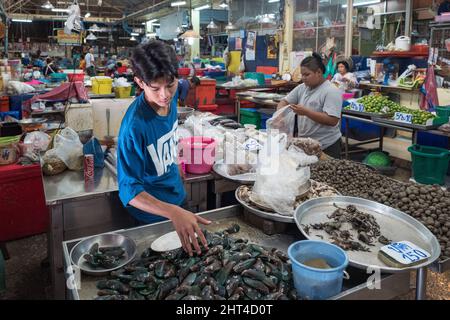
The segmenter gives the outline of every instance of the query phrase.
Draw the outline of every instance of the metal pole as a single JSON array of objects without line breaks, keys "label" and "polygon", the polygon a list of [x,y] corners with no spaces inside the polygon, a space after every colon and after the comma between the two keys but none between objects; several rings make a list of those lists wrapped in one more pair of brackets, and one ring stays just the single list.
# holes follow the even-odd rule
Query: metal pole
[{"label": "metal pole", "polygon": [[344,52],[345,56],[350,57],[352,53],[352,45],[353,27],[352,23],[353,19],[353,0],[347,0],[346,18],[345,35],[345,48]]},{"label": "metal pole", "polygon": [[416,300],[425,300],[426,298],[426,287],[427,273],[427,269],[426,267],[422,267],[417,270],[416,281]]},{"label": "metal pole", "polygon": [[410,37],[411,35],[412,25],[412,21],[413,5],[411,0],[406,0],[406,6],[405,25],[405,36]]},{"label": "metal pole", "polygon": [[8,57],[8,34],[9,32],[8,19],[6,19],[5,28],[4,44],[5,56],[7,59]]}]

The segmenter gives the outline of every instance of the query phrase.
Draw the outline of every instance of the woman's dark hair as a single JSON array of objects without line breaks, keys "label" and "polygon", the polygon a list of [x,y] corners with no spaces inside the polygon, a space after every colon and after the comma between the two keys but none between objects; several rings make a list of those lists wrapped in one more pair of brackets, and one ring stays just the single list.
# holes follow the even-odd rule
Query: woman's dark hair
[{"label": "woman's dark hair", "polygon": [[199,78],[195,76],[194,75],[191,79],[191,82],[197,86],[201,84],[201,82]]},{"label": "woman's dark hair", "polygon": [[122,67],[122,63],[121,62],[117,62],[116,65],[118,67]]},{"label": "woman's dark hair", "polygon": [[347,72],[351,71],[348,69],[350,69],[349,64],[345,61],[341,61],[337,63],[337,65],[338,67],[341,63],[345,68]]},{"label": "woman's dark hair", "polygon": [[134,50],[131,57],[132,68],[135,75],[136,76],[147,84],[153,81],[161,78],[165,78],[171,82],[176,78],[178,78],[178,63],[175,52],[172,47],[159,40],[154,40],[142,45],[138,45]]},{"label": "woman's dark hair", "polygon": [[320,55],[316,53],[313,53],[312,56],[305,58],[301,63],[301,67],[305,67],[309,69],[314,72],[321,70],[324,75],[325,71],[325,66],[322,59]]}]

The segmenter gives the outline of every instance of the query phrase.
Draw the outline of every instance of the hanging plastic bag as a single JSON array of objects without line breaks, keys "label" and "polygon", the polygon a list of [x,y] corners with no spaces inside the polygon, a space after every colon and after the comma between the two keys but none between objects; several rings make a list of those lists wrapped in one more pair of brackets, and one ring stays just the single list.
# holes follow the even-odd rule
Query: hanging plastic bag
[{"label": "hanging plastic bag", "polygon": [[423,95],[421,96],[420,109],[433,111],[435,106],[439,106],[439,102],[438,98],[436,78],[435,75],[434,68],[432,65],[428,65],[427,74],[425,82],[420,90]]},{"label": "hanging plastic bag", "polygon": [[68,127],[55,136],[54,143],[54,150],[56,156],[64,162],[67,167],[71,170],[77,171],[82,170],[83,166],[83,146],[80,140],[78,134],[74,130]]},{"label": "hanging plastic bag", "polygon": [[[281,215],[292,216],[296,199],[298,195],[300,187],[307,183],[310,178],[310,170],[308,166],[302,168],[301,164],[310,164],[309,157],[303,153],[293,149],[286,150],[287,140],[286,135],[269,136],[268,141],[260,153],[259,162],[256,179],[253,189],[254,194],[257,199],[266,204]],[[316,161],[318,157],[314,157]]]},{"label": "hanging plastic bag", "polygon": [[289,106],[285,106],[274,113],[272,117],[266,121],[266,125],[267,131],[271,131],[278,130],[278,132],[286,134],[289,138],[293,137],[294,132],[295,118],[295,114]]}]

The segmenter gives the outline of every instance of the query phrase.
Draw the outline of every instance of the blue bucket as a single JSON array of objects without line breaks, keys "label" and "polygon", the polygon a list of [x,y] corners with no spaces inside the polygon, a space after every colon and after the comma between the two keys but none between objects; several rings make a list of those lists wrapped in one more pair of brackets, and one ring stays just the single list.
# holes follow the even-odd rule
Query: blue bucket
[{"label": "blue bucket", "polygon": [[[344,250],[335,245],[323,241],[303,240],[291,244],[288,249],[288,255],[292,263],[292,268],[294,283],[298,296],[303,299],[316,300],[321,300],[329,298],[338,294],[341,292],[345,270],[348,264],[348,257]],[[324,259],[332,269],[321,269],[308,266],[303,263],[313,259]]]}]

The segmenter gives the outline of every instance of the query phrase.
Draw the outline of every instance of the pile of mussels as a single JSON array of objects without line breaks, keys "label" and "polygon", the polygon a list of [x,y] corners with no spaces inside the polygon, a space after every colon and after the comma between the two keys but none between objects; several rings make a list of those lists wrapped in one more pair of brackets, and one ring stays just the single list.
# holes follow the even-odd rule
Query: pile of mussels
[{"label": "pile of mussels", "polygon": [[140,259],[132,262],[123,268],[111,272],[111,278],[107,280],[101,280],[97,282],[98,293],[97,300],[145,300],[236,300],[240,299],[257,300],[280,300],[297,299],[296,291],[293,287],[291,265],[285,253],[277,249],[271,249],[250,243],[246,240],[230,237],[229,234],[238,232],[240,228],[236,223],[224,231],[214,233],[203,230],[210,250],[203,250],[201,255],[190,257],[181,249],[160,253],[147,249],[142,254]]}]

